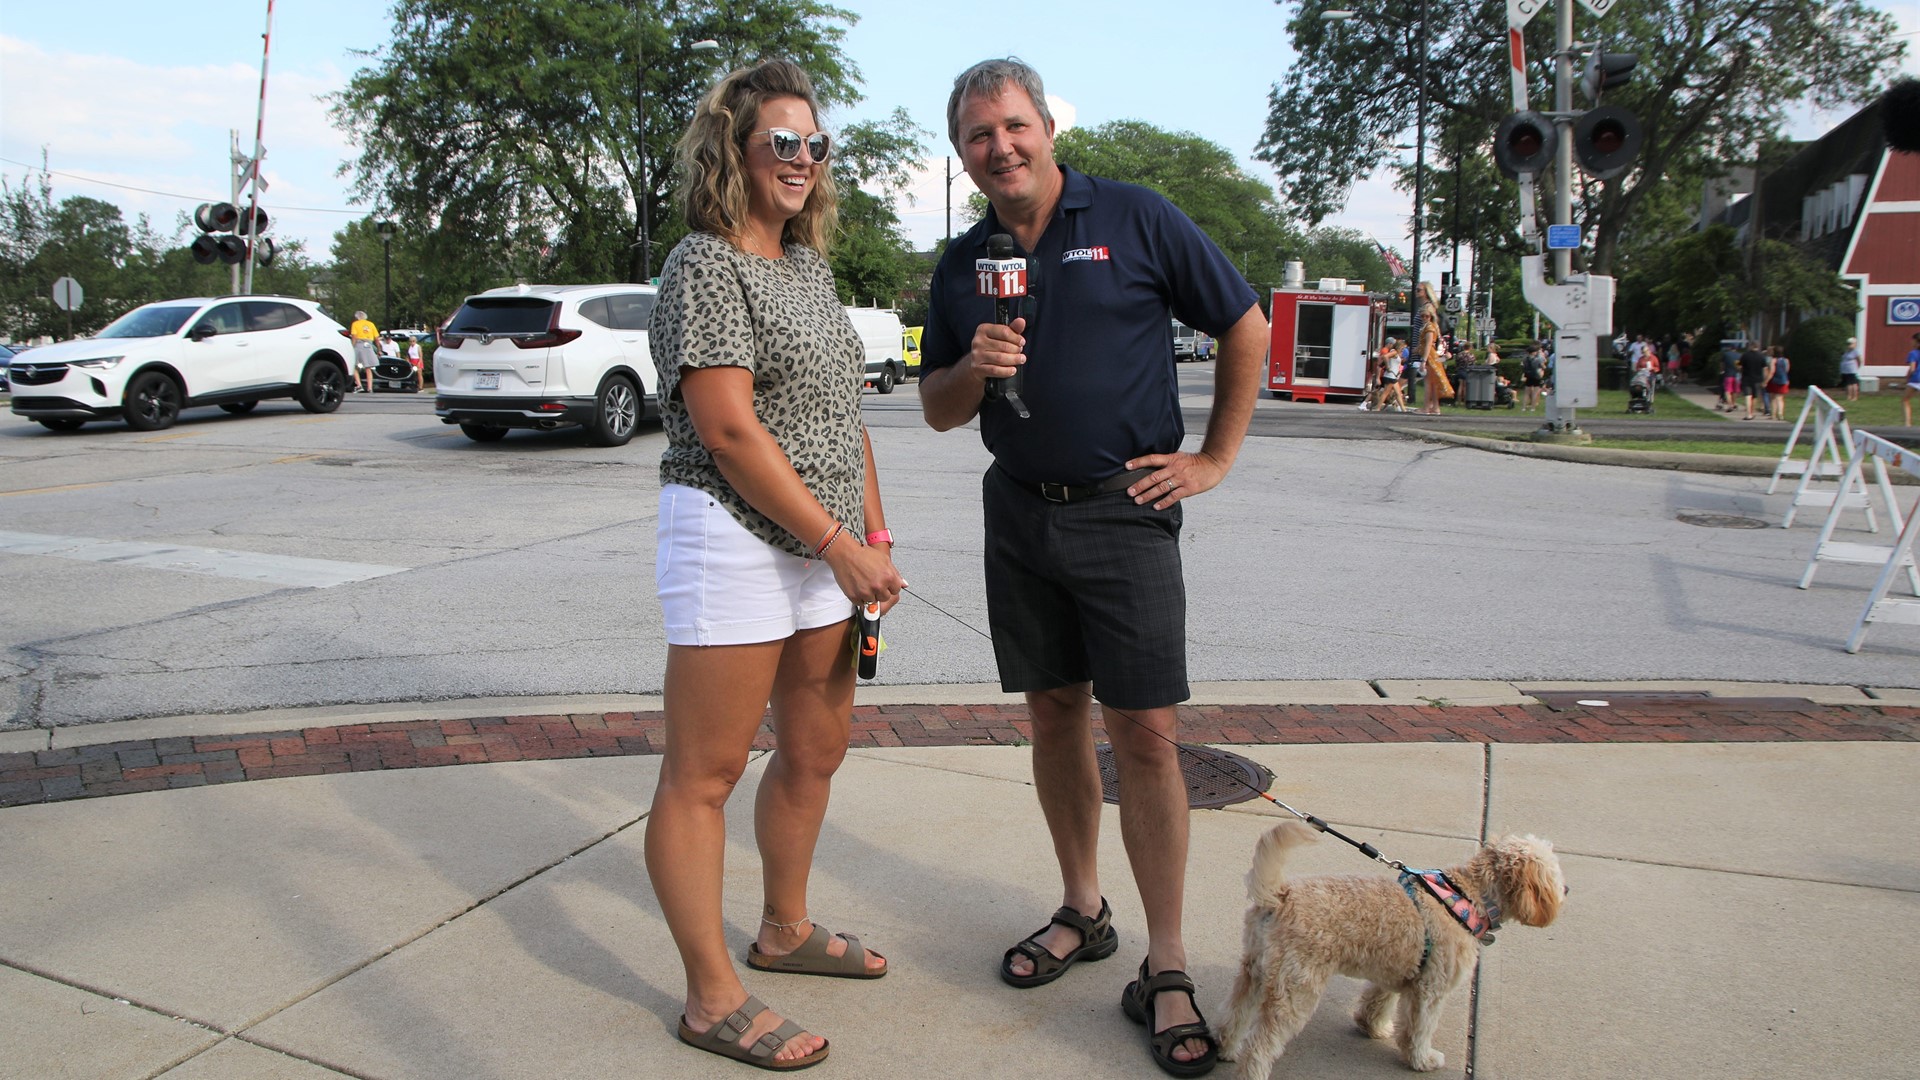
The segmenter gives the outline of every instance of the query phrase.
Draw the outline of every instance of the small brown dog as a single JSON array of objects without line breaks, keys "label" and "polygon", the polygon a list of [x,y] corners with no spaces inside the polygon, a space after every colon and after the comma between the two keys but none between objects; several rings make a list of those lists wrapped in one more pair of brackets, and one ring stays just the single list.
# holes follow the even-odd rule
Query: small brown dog
[{"label": "small brown dog", "polygon": [[[1243,956],[1222,1029],[1222,1058],[1237,1061],[1241,1080],[1264,1080],[1276,1059],[1313,1013],[1332,974],[1369,980],[1354,1017],[1370,1037],[1385,1038],[1395,1031],[1394,1011],[1398,1002],[1398,1043],[1403,1059],[1415,1071],[1431,1071],[1445,1062],[1431,1044],[1443,1000],[1469,977],[1477,963],[1480,939],[1417,879],[1365,876],[1285,877],[1284,865],[1290,849],[1318,838],[1307,824],[1287,820],[1259,840],[1247,882],[1252,903],[1245,917]],[[1502,836],[1480,849],[1465,865],[1445,870],[1445,880],[1459,888],[1462,915],[1483,920],[1486,935],[1502,916],[1532,927],[1553,923],[1566,891],[1559,862],[1548,842],[1531,836]]]}]

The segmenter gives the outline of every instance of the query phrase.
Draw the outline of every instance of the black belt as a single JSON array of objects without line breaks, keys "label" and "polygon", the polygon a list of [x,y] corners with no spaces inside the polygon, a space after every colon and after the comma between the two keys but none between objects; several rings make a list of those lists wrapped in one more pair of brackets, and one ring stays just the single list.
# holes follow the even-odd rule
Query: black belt
[{"label": "black belt", "polygon": [[1082,486],[1059,483],[1025,481],[1006,474],[1018,486],[1037,493],[1043,498],[1056,503],[1069,503],[1123,491],[1130,485],[1151,475],[1154,470],[1149,467],[1117,474],[1093,484]]}]

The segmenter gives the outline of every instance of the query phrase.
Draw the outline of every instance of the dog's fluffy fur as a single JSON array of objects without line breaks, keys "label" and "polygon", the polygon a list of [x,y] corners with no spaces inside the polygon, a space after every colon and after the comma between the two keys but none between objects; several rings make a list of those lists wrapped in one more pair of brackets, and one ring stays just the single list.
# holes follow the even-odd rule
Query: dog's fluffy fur
[{"label": "dog's fluffy fur", "polygon": [[[1222,1030],[1222,1056],[1237,1061],[1241,1080],[1265,1080],[1273,1063],[1313,1013],[1332,974],[1369,980],[1354,1018],[1366,1035],[1384,1039],[1395,1031],[1394,1011],[1398,1003],[1398,1044],[1404,1061],[1414,1070],[1431,1071],[1445,1062],[1431,1044],[1443,1000],[1469,977],[1478,960],[1478,942],[1434,899],[1422,890],[1417,908],[1396,878],[1384,876],[1286,877],[1283,866],[1291,849],[1318,838],[1313,828],[1290,820],[1269,831],[1259,841],[1247,882],[1252,903],[1245,917],[1243,954]],[[1545,927],[1557,917],[1565,889],[1560,866],[1549,843],[1531,836],[1502,836],[1479,850],[1466,864],[1446,870],[1453,882],[1483,910],[1490,895],[1507,921]],[[1423,946],[1430,936],[1433,950],[1422,968]]]}]

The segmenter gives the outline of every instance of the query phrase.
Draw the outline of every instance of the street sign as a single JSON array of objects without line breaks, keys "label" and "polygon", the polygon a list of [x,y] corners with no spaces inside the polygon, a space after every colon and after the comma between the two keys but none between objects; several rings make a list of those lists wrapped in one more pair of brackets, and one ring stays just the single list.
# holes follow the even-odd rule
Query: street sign
[{"label": "street sign", "polygon": [[74,278],[62,276],[53,284],[52,293],[53,301],[58,308],[67,311],[78,310],[82,305],[84,298],[84,290]]},{"label": "street sign", "polygon": [[1551,250],[1574,250],[1581,247],[1581,231],[1579,225],[1548,225],[1547,247]]},{"label": "street sign", "polygon": [[1615,0],[1578,0],[1586,8],[1596,17],[1603,17],[1613,6]]},{"label": "street sign", "polygon": [[1920,296],[1895,296],[1888,299],[1888,325],[1920,325]]},{"label": "street sign", "polygon": [[1517,28],[1524,27],[1539,10],[1543,6],[1544,0],[1507,0],[1508,22],[1509,26]]}]

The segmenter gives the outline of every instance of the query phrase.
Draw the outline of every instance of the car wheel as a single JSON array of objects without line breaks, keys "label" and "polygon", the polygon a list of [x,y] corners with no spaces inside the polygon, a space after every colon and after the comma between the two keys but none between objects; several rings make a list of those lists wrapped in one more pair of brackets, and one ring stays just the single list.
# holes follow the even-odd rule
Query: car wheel
[{"label": "car wheel", "polygon": [[223,404],[219,406],[222,410],[235,415],[243,415],[251,412],[258,406],[258,401],[243,401]]},{"label": "car wheel", "polygon": [[306,411],[312,413],[329,413],[338,409],[346,391],[346,376],[344,370],[336,363],[321,358],[309,361],[295,392],[295,398]]},{"label": "car wheel", "polygon": [[123,416],[128,426],[137,431],[158,431],[170,427],[176,420],[182,404],[183,395],[179,386],[172,378],[160,371],[147,371],[136,376],[128,385],[123,402]]},{"label": "car wheel", "polygon": [[587,427],[587,440],[591,445],[608,447],[623,445],[632,438],[641,409],[639,397],[632,383],[622,375],[606,379],[597,396],[594,417]]},{"label": "car wheel", "polygon": [[42,418],[37,421],[50,431],[73,431],[81,428],[85,421],[77,418]]},{"label": "car wheel", "polygon": [[508,428],[468,423],[459,425],[463,433],[472,440],[478,442],[493,442],[501,440],[506,436]]},{"label": "car wheel", "polygon": [[894,387],[895,381],[891,367],[883,370],[874,383],[877,392],[881,394],[890,394]]}]

